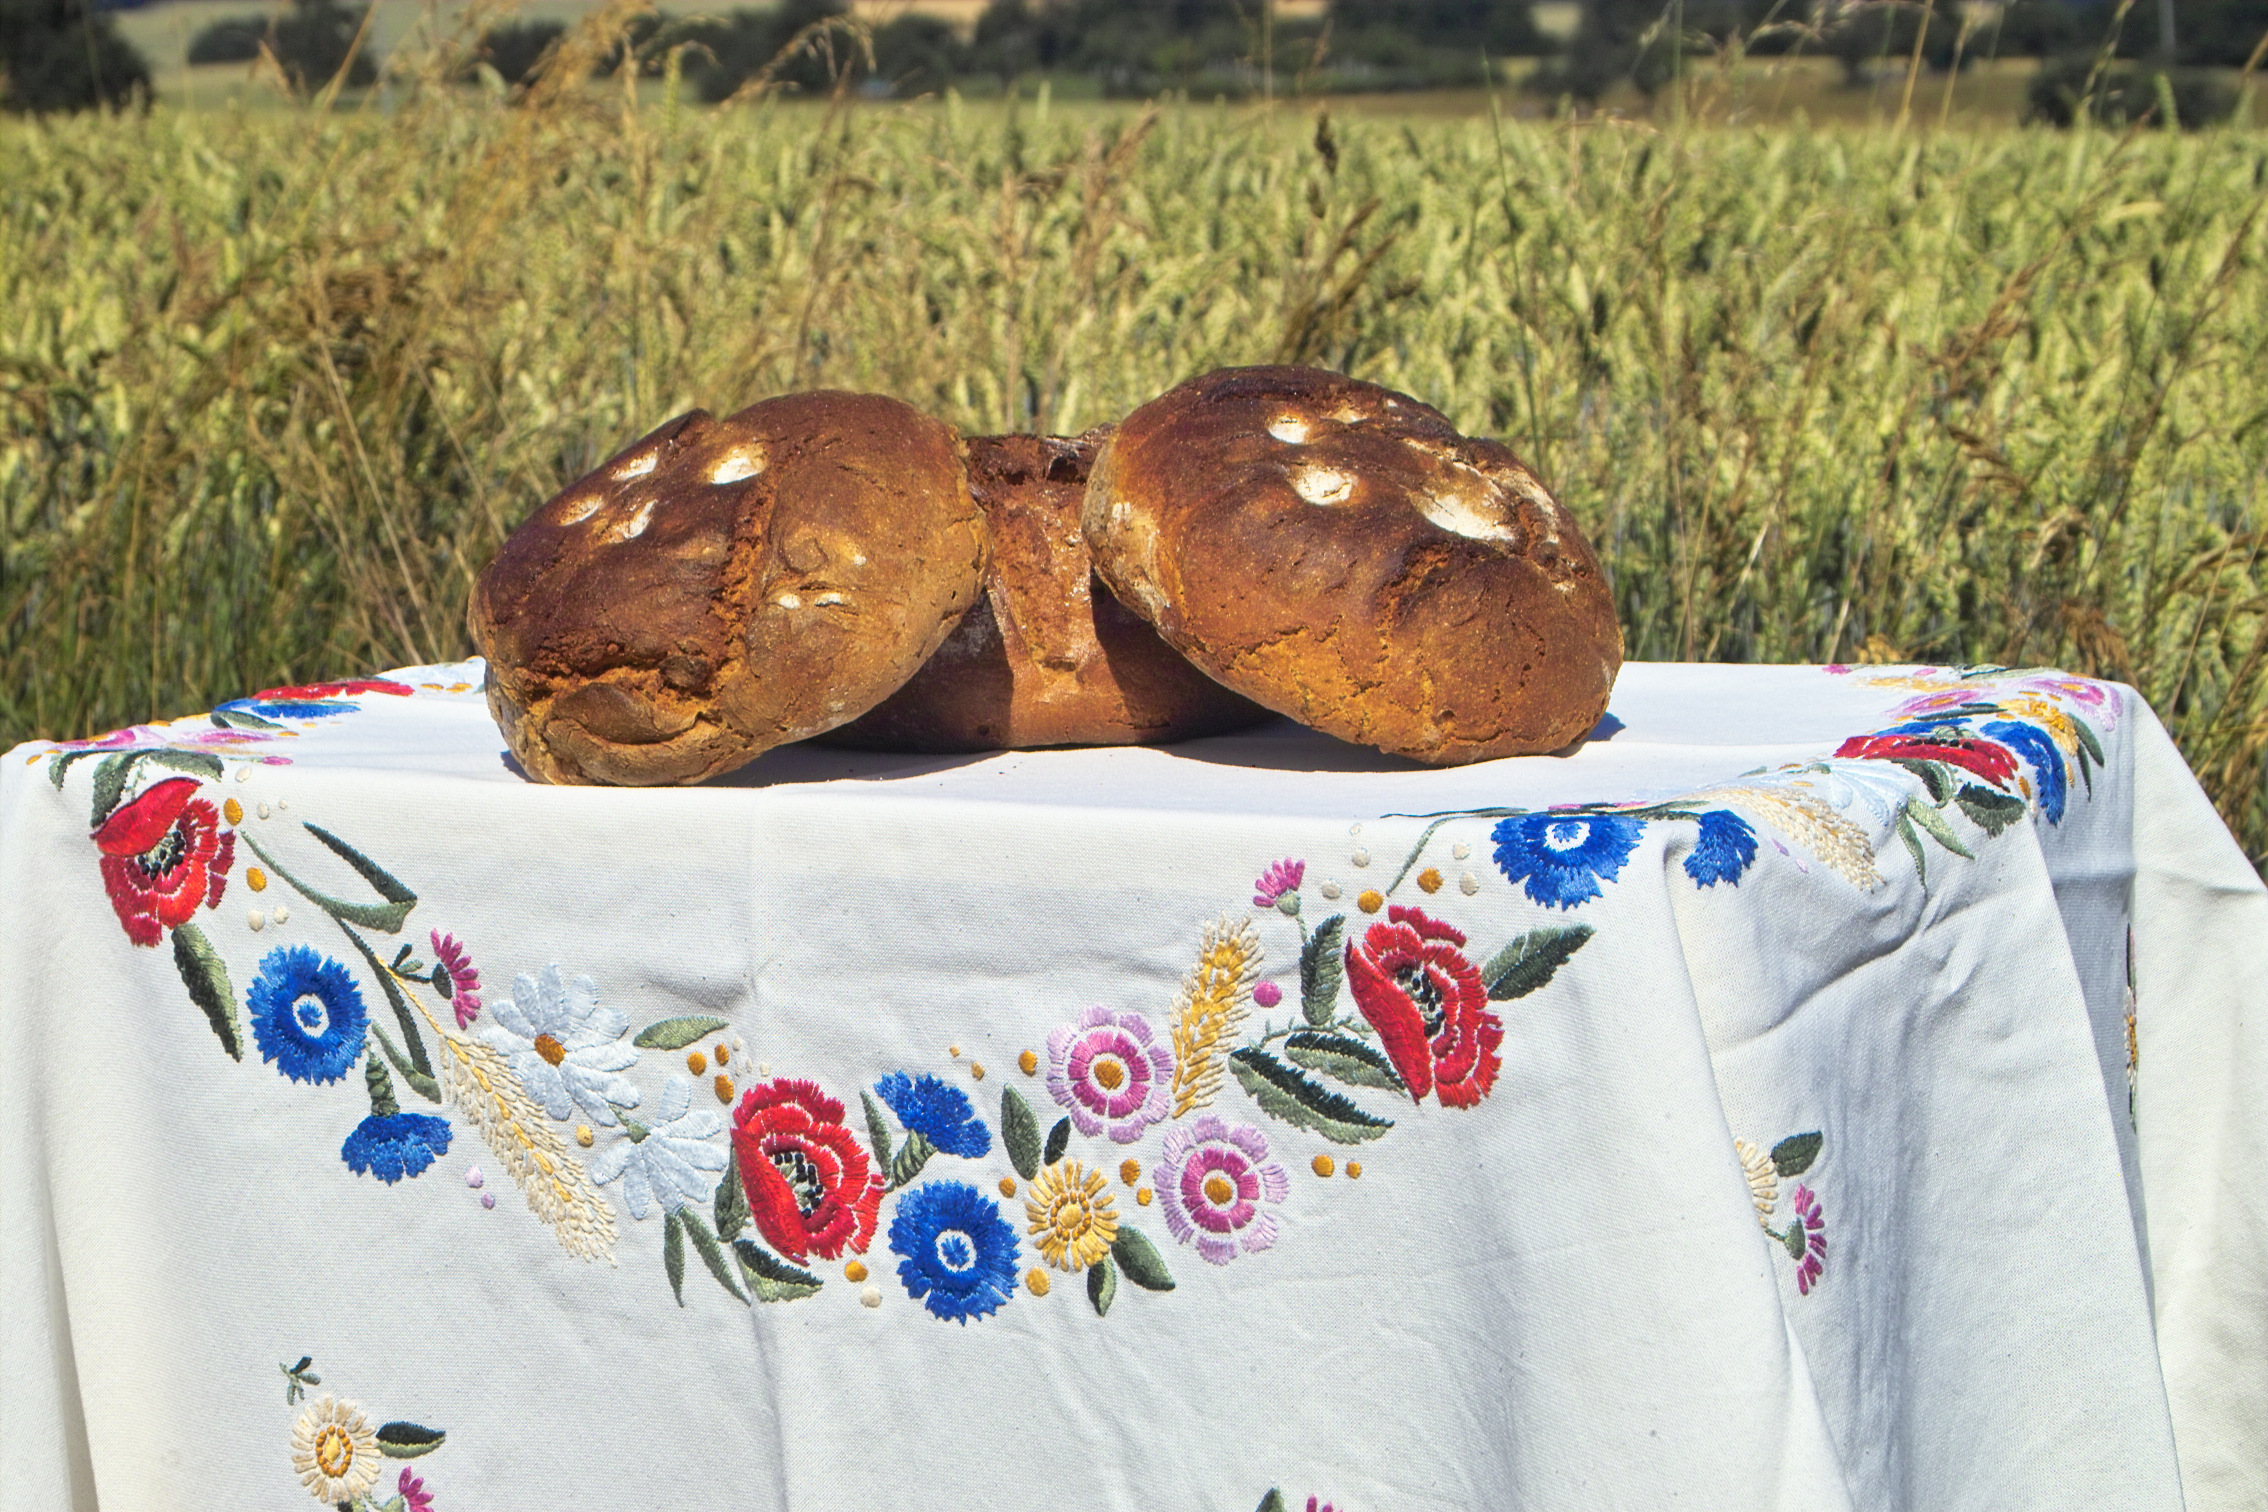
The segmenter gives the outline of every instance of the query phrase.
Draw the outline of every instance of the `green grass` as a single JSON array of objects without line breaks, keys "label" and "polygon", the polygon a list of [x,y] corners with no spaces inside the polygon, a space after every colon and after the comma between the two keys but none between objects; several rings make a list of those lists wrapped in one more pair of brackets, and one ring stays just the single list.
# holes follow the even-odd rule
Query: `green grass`
[{"label": "green grass", "polygon": [[2262,135],[1963,133],[1342,118],[1329,154],[1300,109],[1125,111],[778,104],[719,115],[594,89],[516,107],[436,87],[403,92],[388,115],[228,112],[0,125],[0,737],[77,735],[264,685],[466,653],[461,612],[472,576],[523,513],[623,442],[675,412],[821,384],[889,391],[973,431],[1094,426],[1211,366],[1278,359],[1323,363],[1412,392],[1527,455],[1586,524],[1611,569],[1633,658],[2049,662],[2138,684],[2165,719],[2253,857],[2268,855],[2268,155]]}]

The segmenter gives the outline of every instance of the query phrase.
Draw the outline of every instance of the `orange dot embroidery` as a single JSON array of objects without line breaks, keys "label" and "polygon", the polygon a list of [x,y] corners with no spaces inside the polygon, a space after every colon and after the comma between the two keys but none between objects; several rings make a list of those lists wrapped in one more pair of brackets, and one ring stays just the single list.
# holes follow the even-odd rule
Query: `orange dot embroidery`
[{"label": "orange dot embroidery", "polygon": [[1050,1289],[1050,1280],[1045,1270],[1035,1267],[1027,1272],[1025,1282],[1032,1295],[1039,1297],[1047,1295]]},{"label": "orange dot embroidery", "polygon": [[686,1063],[689,1071],[696,1076],[706,1074],[708,1063],[706,1057],[697,1049],[688,1054]]},{"label": "orange dot embroidery", "polygon": [[229,824],[234,825],[241,823],[244,811],[240,802],[232,797],[226,800],[223,806],[223,814]]},{"label": "orange dot embroidery", "polygon": [[583,1148],[591,1148],[595,1140],[595,1133],[589,1124],[583,1124],[578,1126],[575,1132],[576,1142]]},{"label": "orange dot embroidery", "polygon": [[1327,1154],[1317,1154],[1312,1161],[1312,1168],[1317,1176],[1323,1178],[1328,1178],[1333,1175],[1336,1167],[1333,1158]]},{"label": "orange dot embroidery", "polygon": [[1013,1198],[1017,1190],[1017,1182],[1013,1176],[1003,1176],[999,1182],[999,1190],[1004,1198]]},{"label": "orange dot embroidery", "polygon": [[542,1033],[533,1041],[533,1047],[540,1057],[549,1065],[556,1067],[564,1062],[566,1051],[562,1043],[549,1033]]},{"label": "orange dot embroidery", "polygon": [[1346,1173],[1349,1179],[1355,1179],[1360,1177],[1362,1173],[1362,1165],[1358,1162],[1350,1161],[1347,1166]]},{"label": "orange dot embroidery", "polygon": [[1034,1052],[1028,1049],[1022,1052],[1018,1059],[1018,1065],[1022,1072],[1028,1076],[1036,1074],[1037,1064],[1037,1058]]},{"label": "orange dot embroidery", "polygon": [[1153,1199],[1153,1192],[1151,1188],[1146,1186],[1136,1189],[1135,1199],[1138,1206],[1148,1207]]},{"label": "orange dot embroidery", "polygon": [[720,1102],[729,1104],[734,1097],[735,1087],[731,1077],[720,1073],[713,1078],[715,1094]]},{"label": "orange dot embroidery", "polygon": [[255,866],[247,868],[245,878],[247,886],[254,892],[264,891],[268,883],[268,879],[265,873],[261,868]]},{"label": "orange dot embroidery", "polygon": [[972,1063],[971,1072],[973,1079],[982,1081],[986,1074],[984,1066],[980,1063]]},{"label": "orange dot embroidery", "polygon": [[1363,912],[1374,914],[1384,905],[1384,896],[1374,888],[1362,892],[1357,899],[1358,906]]},{"label": "orange dot embroidery", "polygon": [[1123,1183],[1133,1187],[1139,1183],[1142,1173],[1141,1163],[1137,1159],[1129,1158],[1122,1162],[1120,1169],[1120,1176]]},{"label": "orange dot embroidery", "polygon": [[1442,885],[1443,880],[1439,870],[1429,867],[1420,873],[1416,879],[1420,888],[1429,895],[1438,891]]},{"label": "orange dot embroidery", "polygon": [[860,1260],[854,1259],[847,1263],[844,1272],[845,1278],[852,1283],[864,1282],[869,1273],[867,1268]]},{"label": "orange dot embroidery", "polygon": [[721,1042],[712,1048],[713,1060],[721,1067],[730,1061],[730,1050],[728,1045]]}]

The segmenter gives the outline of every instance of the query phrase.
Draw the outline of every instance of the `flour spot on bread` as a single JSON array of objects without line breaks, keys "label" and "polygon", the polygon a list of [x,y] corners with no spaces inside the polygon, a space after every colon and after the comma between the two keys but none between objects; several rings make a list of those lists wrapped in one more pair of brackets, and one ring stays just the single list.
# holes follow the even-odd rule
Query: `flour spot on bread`
[{"label": "flour spot on bread", "polygon": [[1326,466],[1307,466],[1295,470],[1291,476],[1292,487],[1307,504],[1323,507],[1336,507],[1351,503],[1356,491],[1357,479],[1350,473]]},{"label": "flour spot on bread", "polygon": [[613,476],[619,481],[628,481],[650,475],[658,465],[659,457],[653,452],[623,462],[614,469]]},{"label": "flour spot on bread", "polygon": [[709,471],[708,480],[712,486],[721,486],[744,481],[762,472],[768,463],[768,453],[761,443],[747,442],[731,447],[720,456]]}]

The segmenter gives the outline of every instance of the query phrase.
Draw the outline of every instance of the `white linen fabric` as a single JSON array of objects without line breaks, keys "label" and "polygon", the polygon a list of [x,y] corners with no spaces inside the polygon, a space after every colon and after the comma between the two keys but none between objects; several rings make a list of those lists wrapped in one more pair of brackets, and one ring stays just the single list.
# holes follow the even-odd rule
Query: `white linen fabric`
[{"label": "white linen fabric", "polygon": [[0,1510],[177,1507],[947,1509],[1384,1509],[2256,1507],[2268,1486],[2268,897],[2142,701],[2127,688],[2016,669],[1626,666],[1608,720],[1574,753],[1428,771],[1284,725],[1175,747],[915,759],[796,746],[699,790],[547,789],[511,768],[468,663],[252,696],[193,719],[12,752],[0,774]]}]

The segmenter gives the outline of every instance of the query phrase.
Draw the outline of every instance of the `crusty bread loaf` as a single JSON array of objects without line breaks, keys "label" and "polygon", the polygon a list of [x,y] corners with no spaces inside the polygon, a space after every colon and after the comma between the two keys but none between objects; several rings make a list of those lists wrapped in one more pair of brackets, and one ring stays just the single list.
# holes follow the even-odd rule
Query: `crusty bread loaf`
[{"label": "crusty bread loaf", "polygon": [[699,410],[664,424],[535,511],[479,577],[467,619],[488,665],[487,698],[511,749],[529,775],[550,782],[657,784],[694,782],[736,768],[769,748],[851,721],[900,686],[944,639],[980,591],[987,543],[954,431],[897,400],[847,392],[808,392],[765,401],[720,421]]},{"label": "crusty bread loaf", "polygon": [[1265,367],[1219,371],[1181,385],[1127,417],[1097,458],[1085,498],[1084,525],[1098,576],[1202,670],[1254,700],[1338,737],[1438,765],[1558,749],[1586,733],[1604,711],[1623,651],[1613,604],[1595,557],[1573,520],[1505,446],[1460,436],[1440,413],[1407,396],[1320,370]]},{"label": "crusty bread loaf", "polygon": [[821,738],[827,742],[890,749],[943,752],[1052,746],[1160,743],[1239,728],[1269,717],[1264,710],[1203,675],[1093,579],[1079,519],[1089,467],[1106,430],[1075,438],[1021,435],[971,438],[967,444],[970,488],[987,518],[993,548],[983,596],[923,668],[905,686],[858,720]]}]

